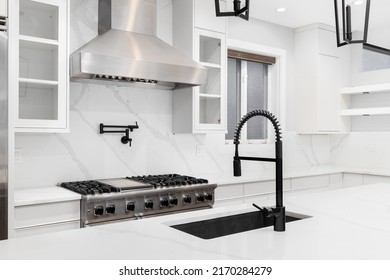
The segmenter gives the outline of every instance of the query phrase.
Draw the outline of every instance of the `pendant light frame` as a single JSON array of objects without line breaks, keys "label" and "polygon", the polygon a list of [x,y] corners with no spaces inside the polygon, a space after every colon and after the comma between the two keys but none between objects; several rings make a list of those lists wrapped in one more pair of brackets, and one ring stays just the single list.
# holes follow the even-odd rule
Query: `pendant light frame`
[{"label": "pendant light frame", "polygon": [[241,1],[237,0],[233,0],[233,3],[234,11],[228,12],[221,12],[220,9],[220,5],[219,0],[215,0],[215,4],[216,14],[217,17],[230,16],[237,16],[246,20],[249,20],[249,10],[250,0],[245,0],[245,5],[242,9],[241,6]]},{"label": "pendant light frame", "polygon": [[337,46],[340,47],[348,44],[359,43],[367,43],[368,29],[369,20],[370,6],[370,0],[366,0],[366,7],[364,23],[363,39],[359,40],[353,40],[352,37],[351,14],[351,9],[350,5],[345,5],[345,0],[341,0],[342,2],[342,15],[343,37],[343,42],[341,42],[340,37],[340,32],[341,34],[340,28],[338,12],[338,5],[340,0],[334,0],[335,16],[336,33],[337,41]]}]

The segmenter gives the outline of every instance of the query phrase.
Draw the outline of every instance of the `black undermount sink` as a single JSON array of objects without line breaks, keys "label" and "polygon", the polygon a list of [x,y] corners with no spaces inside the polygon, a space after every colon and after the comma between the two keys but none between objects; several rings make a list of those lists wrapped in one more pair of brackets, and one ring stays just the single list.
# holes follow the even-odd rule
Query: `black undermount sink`
[{"label": "black undermount sink", "polygon": [[[271,226],[274,224],[273,217],[268,218],[264,218],[263,214],[259,211],[253,211],[255,212],[250,212],[228,216],[181,224],[170,226],[173,228],[198,237],[204,239],[211,239],[224,236],[257,229]],[[286,222],[291,222],[311,217],[304,215],[290,212],[286,212]]]}]

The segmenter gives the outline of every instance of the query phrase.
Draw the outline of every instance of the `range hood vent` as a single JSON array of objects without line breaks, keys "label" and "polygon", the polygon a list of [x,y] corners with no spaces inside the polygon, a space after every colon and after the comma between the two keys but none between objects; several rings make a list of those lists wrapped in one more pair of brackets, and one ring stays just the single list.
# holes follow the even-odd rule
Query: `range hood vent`
[{"label": "range hood vent", "polygon": [[172,89],[176,87],[189,87],[207,83],[207,69],[195,61],[189,58],[156,36],[156,0],[99,0],[99,35],[91,41],[72,54],[70,58],[70,74],[72,81],[84,81],[94,83],[106,83],[129,86],[133,86],[163,89]]}]

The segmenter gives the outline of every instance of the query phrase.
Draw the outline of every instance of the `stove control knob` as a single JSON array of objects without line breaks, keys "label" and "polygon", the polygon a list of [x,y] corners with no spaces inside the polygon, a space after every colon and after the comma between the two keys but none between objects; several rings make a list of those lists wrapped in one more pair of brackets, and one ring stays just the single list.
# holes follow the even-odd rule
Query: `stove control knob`
[{"label": "stove control knob", "polygon": [[202,192],[202,194],[197,194],[196,199],[197,202],[204,202],[205,200],[205,196]]},{"label": "stove control knob", "polygon": [[175,197],[170,197],[169,202],[170,206],[173,206],[178,205],[178,199]]},{"label": "stove control knob", "polygon": [[152,200],[148,200],[146,201],[145,202],[145,209],[153,209],[153,206],[154,204]]},{"label": "stove control knob", "polygon": [[160,199],[160,206],[163,207],[168,207],[169,205],[169,201],[167,197],[164,197]]},{"label": "stove control knob", "polygon": [[135,203],[133,202],[128,202],[126,205],[126,210],[129,212],[131,212],[135,211]]},{"label": "stove control knob", "polygon": [[213,194],[211,193],[206,193],[205,196],[205,200],[208,201],[212,201],[213,199]]},{"label": "stove control knob", "polygon": [[185,204],[189,204],[193,201],[192,200],[191,196],[187,195],[186,194],[183,198],[183,203]]},{"label": "stove control knob", "polygon": [[115,205],[113,204],[107,204],[106,207],[106,213],[109,214],[115,214]]},{"label": "stove control knob", "polygon": [[104,213],[104,207],[101,205],[98,205],[94,206],[94,215],[97,216],[102,216]]}]

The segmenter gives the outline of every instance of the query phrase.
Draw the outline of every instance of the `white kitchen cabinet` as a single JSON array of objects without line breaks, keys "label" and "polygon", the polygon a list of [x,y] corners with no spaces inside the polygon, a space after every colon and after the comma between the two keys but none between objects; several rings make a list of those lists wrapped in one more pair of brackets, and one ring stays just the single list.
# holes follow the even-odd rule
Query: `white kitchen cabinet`
[{"label": "white kitchen cabinet", "polygon": [[363,184],[365,185],[381,183],[390,183],[390,178],[389,176],[385,176],[375,175],[364,174],[363,180]]},{"label": "white kitchen cabinet", "polygon": [[9,1],[5,0],[0,0],[0,16],[6,16],[8,15],[7,8],[7,2]]},{"label": "white kitchen cabinet", "polygon": [[336,133],[341,131],[340,109],[339,86],[339,56],[336,43],[336,37],[334,28],[319,24],[314,24],[309,26],[296,29],[295,34],[295,112],[295,129],[298,133],[307,134],[319,134]]},{"label": "white kitchen cabinet", "polygon": [[[174,18],[174,46],[207,68],[207,84],[191,88],[183,88],[175,89],[173,93],[173,133],[191,133],[226,132],[226,63],[227,59],[226,48],[225,20],[226,19],[216,18],[213,1],[201,1],[185,0],[173,0]],[[214,11],[212,14],[210,10]]]},{"label": "white kitchen cabinet", "polygon": [[357,186],[363,185],[363,178],[364,174],[352,173],[343,173],[343,185],[342,183],[343,188],[345,188]]},{"label": "white kitchen cabinet", "polygon": [[244,193],[244,184],[240,184],[236,183],[238,184],[228,184],[218,185],[218,186],[215,190],[215,204],[219,206],[229,204],[234,204],[234,203],[238,204],[243,203]]},{"label": "white kitchen cabinet", "polygon": [[48,203],[25,205],[19,205],[15,207],[15,236],[18,237],[29,235],[59,231],[67,229],[71,229],[80,228],[80,200],[75,200],[73,201],[63,201]]},{"label": "white kitchen cabinet", "polygon": [[75,229],[80,228],[80,222],[78,221],[74,221],[70,222],[66,222],[55,224],[51,224],[43,225],[32,227],[19,228],[15,230],[14,237],[17,237],[16,238],[29,236],[43,234],[54,232],[58,232],[62,231]]},{"label": "white kitchen cabinet", "polygon": [[316,188],[324,188],[330,186],[330,174],[326,174],[322,175],[317,175],[313,176],[301,177],[292,178],[291,181],[291,190],[298,190]]},{"label": "white kitchen cabinet", "polygon": [[13,47],[10,51],[10,60],[12,64],[10,71],[14,78],[10,85],[14,107],[14,124],[16,132],[68,132],[68,114],[69,108],[68,93],[68,0],[19,0],[10,2],[10,43]]}]

